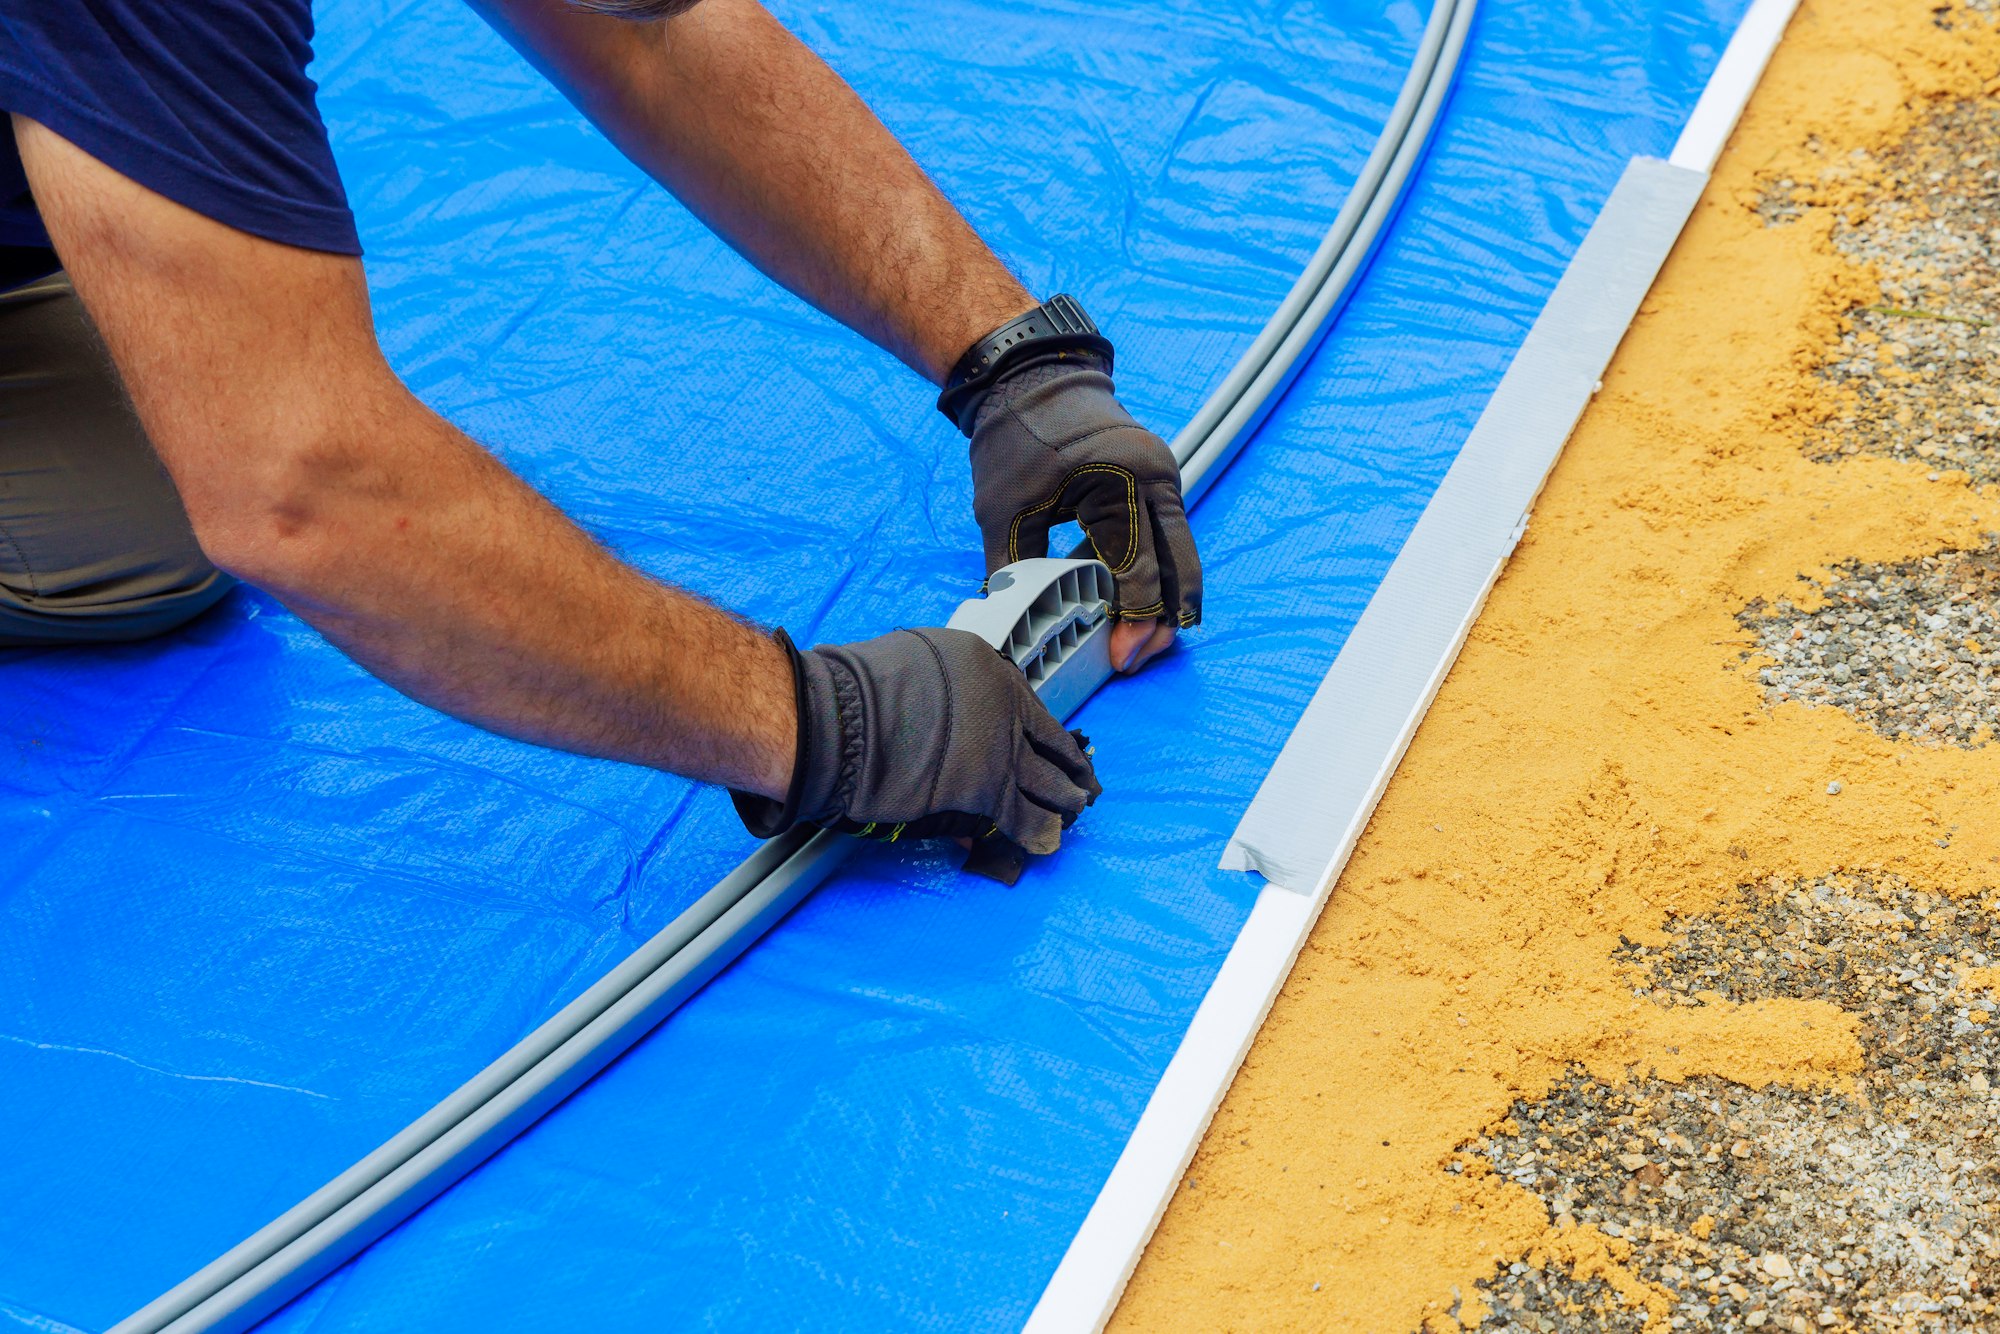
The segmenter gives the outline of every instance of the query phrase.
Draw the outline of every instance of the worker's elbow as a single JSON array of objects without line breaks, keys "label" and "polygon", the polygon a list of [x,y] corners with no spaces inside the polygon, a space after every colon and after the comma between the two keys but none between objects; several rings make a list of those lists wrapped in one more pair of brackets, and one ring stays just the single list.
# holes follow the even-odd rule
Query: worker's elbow
[{"label": "worker's elbow", "polygon": [[355,505],[368,469],[364,454],[339,432],[312,431],[221,453],[241,461],[226,476],[203,479],[183,491],[196,539],[213,564],[243,580],[281,595],[317,601],[328,591],[340,567],[340,549],[353,547],[341,534],[352,527]]},{"label": "worker's elbow", "polygon": [[201,548],[215,566],[243,581],[285,597],[294,596],[313,598],[320,592],[326,566],[313,539],[312,521],[246,511],[195,523],[195,533]]}]

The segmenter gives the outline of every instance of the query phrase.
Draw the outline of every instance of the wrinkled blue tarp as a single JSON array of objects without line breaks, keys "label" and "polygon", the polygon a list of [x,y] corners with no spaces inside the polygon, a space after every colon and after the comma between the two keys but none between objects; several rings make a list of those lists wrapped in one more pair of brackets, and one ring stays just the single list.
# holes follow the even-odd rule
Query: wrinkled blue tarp
[{"label": "wrinkled blue tarp", "polygon": [[[1199,514],[1211,616],[1189,651],[1099,696],[1083,713],[1108,790],[1063,853],[1008,891],[914,848],[865,855],[711,990],[529,1135],[274,1322],[281,1330],[1007,1329],[1023,1318],[1084,1214],[1248,910],[1256,882],[1213,869],[1221,845],[1630,154],[1666,152],[1740,11],[1742,0],[1487,0],[1459,88],[1418,186],[1333,338]],[[0,654],[0,1320],[35,1330],[102,1328],[222,1250],[387,1136],[553,1011],[736,862],[750,846],[722,799],[673,778],[509,744],[407,702],[356,669],[266,597],[241,591],[190,632],[144,647]],[[423,2],[324,4],[317,74],[363,232],[385,348],[415,389],[636,563],[808,639],[839,640],[941,619],[980,582],[963,449],[914,375],[765,282],[638,175],[468,12]],[[1121,390],[1136,413],[1170,434],[1247,342],[1328,223],[1400,80],[1425,14],[1411,4],[838,0],[778,9],[852,80],[1036,290],[1076,292],[1119,341]]]}]

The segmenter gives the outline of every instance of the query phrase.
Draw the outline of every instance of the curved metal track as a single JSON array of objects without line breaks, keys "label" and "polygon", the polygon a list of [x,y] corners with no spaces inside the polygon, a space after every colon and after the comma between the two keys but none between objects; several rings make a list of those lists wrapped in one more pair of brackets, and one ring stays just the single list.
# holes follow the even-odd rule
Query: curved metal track
[{"label": "curved metal track", "polygon": [[[292,1300],[456,1182],[634,1044],[800,903],[857,845],[843,836],[801,828],[767,842],[658,934],[564,1008],[404,1130],[214,1261],[113,1327],[111,1334],[188,1334],[246,1330]],[[1190,507],[1200,498],[1274,406],[1332,323],[1398,206],[1450,90],[1478,0],[1438,0],[1385,127],[1324,239],[1265,327],[1172,444]]]}]

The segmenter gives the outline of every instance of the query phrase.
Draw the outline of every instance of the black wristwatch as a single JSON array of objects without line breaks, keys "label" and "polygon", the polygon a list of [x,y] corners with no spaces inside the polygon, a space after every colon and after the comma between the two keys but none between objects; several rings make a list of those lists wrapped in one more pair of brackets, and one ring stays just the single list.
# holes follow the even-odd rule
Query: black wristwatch
[{"label": "black wristwatch", "polygon": [[969,437],[978,402],[1003,371],[1027,358],[1078,350],[1092,351],[1111,363],[1114,349],[1073,297],[1060,293],[1027,313],[1007,322],[976,342],[959,360],[949,374],[937,402],[938,409]]}]

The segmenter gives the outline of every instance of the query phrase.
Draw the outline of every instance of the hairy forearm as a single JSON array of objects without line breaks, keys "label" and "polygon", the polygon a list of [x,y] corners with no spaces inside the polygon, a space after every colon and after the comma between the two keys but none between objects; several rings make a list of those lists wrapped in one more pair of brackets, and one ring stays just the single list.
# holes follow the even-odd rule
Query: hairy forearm
[{"label": "hairy forearm", "polygon": [[353,258],[296,249],[234,231],[140,187],[33,122],[15,118],[15,139],[52,236],[211,558],[276,595],[365,665],[412,696],[508,735],[573,751],[630,761],[779,796],[790,779],[797,736],[791,668],[779,646],[727,614],[626,567],[496,460],[419,403],[393,374],[376,347],[361,266]]},{"label": "hairy forearm", "polygon": [[861,332],[937,383],[976,338],[1035,304],[1027,292],[847,84],[753,0],[705,0],[689,13],[662,24],[633,24],[577,12],[559,0],[474,0],[635,160],[767,274],[829,314]]},{"label": "hairy forearm", "polygon": [[627,567],[481,449],[407,395],[395,390],[383,409],[352,412],[352,434],[336,433],[318,453],[310,488],[275,527],[283,537],[249,545],[243,574],[260,583],[373,673],[421,701],[509,736],[576,752],[627,761],[781,797],[791,773],[795,730],[791,669],[779,646],[738,619]]}]

